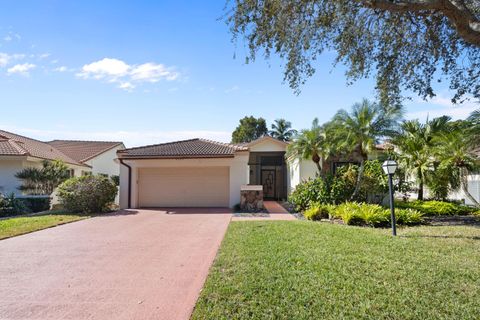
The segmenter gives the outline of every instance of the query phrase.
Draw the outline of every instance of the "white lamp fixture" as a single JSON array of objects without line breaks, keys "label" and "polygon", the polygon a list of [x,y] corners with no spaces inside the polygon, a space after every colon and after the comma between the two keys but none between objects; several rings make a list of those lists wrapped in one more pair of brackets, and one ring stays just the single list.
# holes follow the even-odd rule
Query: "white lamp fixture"
[{"label": "white lamp fixture", "polygon": [[398,166],[396,161],[392,160],[386,160],[382,165],[383,171],[386,173],[384,174],[392,175],[394,174]]}]

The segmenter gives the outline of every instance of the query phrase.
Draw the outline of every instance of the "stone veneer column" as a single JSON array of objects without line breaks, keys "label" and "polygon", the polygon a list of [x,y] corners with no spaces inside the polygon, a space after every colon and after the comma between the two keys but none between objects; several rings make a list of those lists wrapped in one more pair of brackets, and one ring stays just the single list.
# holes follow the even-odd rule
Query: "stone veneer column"
[{"label": "stone veneer column", "polygon": [[247,212],[258,212],[264,210],[263,197],[263,186],[259,185],[243,185],[240,190],[241,195],[240,210]]}]

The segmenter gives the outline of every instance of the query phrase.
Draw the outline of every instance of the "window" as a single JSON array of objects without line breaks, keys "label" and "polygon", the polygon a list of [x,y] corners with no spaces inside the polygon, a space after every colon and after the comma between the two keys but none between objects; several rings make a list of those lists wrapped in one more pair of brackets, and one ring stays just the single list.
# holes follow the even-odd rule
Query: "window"
[{"label": "window", "polygon": [[68,171],[70,179],[71,178],[75,176],[75,170],[74,169],[70,169]]}]

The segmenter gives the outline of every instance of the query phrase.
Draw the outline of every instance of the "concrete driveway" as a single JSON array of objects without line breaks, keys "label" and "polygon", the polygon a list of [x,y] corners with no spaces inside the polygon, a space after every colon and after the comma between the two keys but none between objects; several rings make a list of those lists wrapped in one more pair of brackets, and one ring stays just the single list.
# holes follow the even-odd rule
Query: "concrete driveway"
[{"label": "concrete driveway", "polygon": [[98,217],[0,241],[0,319],[188,319],[225,232],[231,217],[228,209],[181,209],[168,212],[160,210],[137,210],[111,216]]}]

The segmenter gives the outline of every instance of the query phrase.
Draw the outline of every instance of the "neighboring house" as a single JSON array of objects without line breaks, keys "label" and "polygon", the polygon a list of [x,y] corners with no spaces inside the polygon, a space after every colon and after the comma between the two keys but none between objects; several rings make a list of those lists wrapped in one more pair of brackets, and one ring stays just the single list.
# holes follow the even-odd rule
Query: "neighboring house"
[{"label": "neighboring house", "polygon": [[119,164],[115,160],[117,157],[116,152],[125,148],[124,144],[120,142],[92,141],[62,140],[54,140],[48,143],[69,157],[83,164],[88,165],[91,169],[92,174],[101,174],[110,176],[119,176],[120,172]]},{"label": "neighboring house", "polygon": [[91,167],[87,164],[83,163],[68,156],[50,144],[26,137],[5,131],[0,130],[0,193],[7,194],[14,193],[20,196],[21,192],[17,189],[21,185],[21,181],[16,178],[15,174],[25,168],[30,167],[34,167],[41,168],[43,160],[62,160],[68,166],[71,171],[71,175],[79,176],[86,173],[91,172]]},{"label": "neighboring house", "polygon": [[[246,144],[230,144],[201,139],[194,139],[121,150],[117,152],[120,163],[120,208],[161,207],[232,207],[240,202],[240,189],[242,185],[263,185],[264,198],[276,200],[286,199],[289,193],[302,181],[315,176],[318,172],[312,160],[285,159],[286,143],[267,136]],[[334,161],[328,164],[334,165]]]}]

